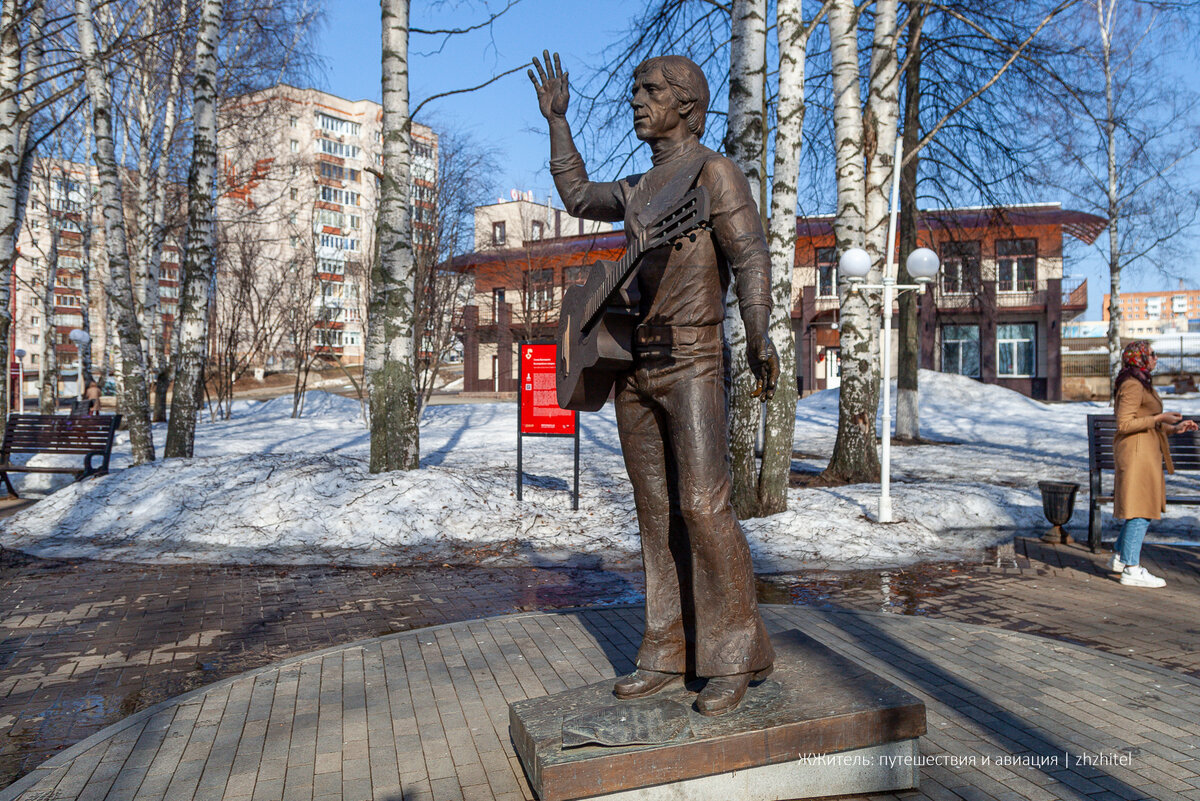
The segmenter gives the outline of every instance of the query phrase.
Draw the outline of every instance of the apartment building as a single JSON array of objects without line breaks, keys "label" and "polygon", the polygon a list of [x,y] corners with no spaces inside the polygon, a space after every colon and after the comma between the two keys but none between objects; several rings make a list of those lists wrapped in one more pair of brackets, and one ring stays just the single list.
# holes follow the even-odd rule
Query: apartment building
[{"label": "apartment building", "polygon": [[611,223],[591,221],[570,216],[565,210],[555,207],[549,198],[544,204],[535,200],[532,192],[512,189],[509,202],[499,198],[497,203],[475,207],[474,215],[474,239],[476,251],[484,251],[520,248],[525,242],[535,242],[550,238],[599,233],[614,230]]},{"label": "apartment building", "polygon": [[[10,352],[23,369],[23,396],[36,397],[52,348],[60,395],[76,393],[76,369],[80,356],[77,344],[68,337],[72,330],[86,328],[91,336],[89,347],[97,374],[104,362],[106,351],[115,346],[116,335],[106,311],[105,278],[107,263],[96,172],[93,166],[69,161],[36,158],[24,224],[18,238],[18,250],[11,295]],[[180,283],[179,244],[170,240],[164,245],[159,282],[159,310],[160,342],[169,344],[176,317]],[[124,177],[127,204],[136,197],[136,175],[128,172]],[[51,263],[55,267],[53,288],[45,286]]]},{"label": "apartment building", "polygon": [[[1189,330],[1189,320],[1200,317],[1200,289],[1185,289],[1181,283],[1180,288],[1173,291],[1159,291],[1120,293],[1121,335],[1125,337],[1144,337],[1175,332],[1185,332]],[[1111,294],[1105,293],[1102,312],[1104,322],[1109,321]]]},{"label": "apartment building", "polygon": [[[1063,234],[1091,243],[1104,227],[1103,218],[1060,208],[1056,203],[1028,206],[939,210],[922,212],[919,243],[939,252],[943,266],[936,283],[920,298],[921,367],[971,376],[987,383],[1001,384],[1033,397],[1051,399],[1061,397],[1061,326],[1087,310],[1086,281],[1063,281]],[[557,306],[566,287],[580,279],[587,265],[598,259],[615,259],[625,250],[624,232],[611,231],[526,242],[524,248],[480,250],[456,260],[456,265],[474,276],[477,302],[463,315],[465,391],[515,391],[515,341],[553,337],[557,323]],[[838,324],[837,259],[831,217],[799,218],[791,315],[797,353],[797,381],[805,392],[835,387],[840,383],[840,333]]]},{"label": "apartment building", "polygon": [[[349,100],[318,90],[282,84],[242,98],[223,111],[221,218],[226,241],[254,243],[250,248],[229,248],[225,251],[242,257],[219,261],[218,286],[223,277],[236,284],[238,271],[253,271],[261,287],[275,291],[276,313],[282,317],[279,346],[263,366],[290,366],[304,355],[328,356],[356,365],[364,358],[367,281],[374,244],[374,220],[380,189],[379,169],[382,162],[382,107],[371,100]],[[414,122],[411,137],[411,194],[414,248],[434,246],[438,136],[429,128]]]}]

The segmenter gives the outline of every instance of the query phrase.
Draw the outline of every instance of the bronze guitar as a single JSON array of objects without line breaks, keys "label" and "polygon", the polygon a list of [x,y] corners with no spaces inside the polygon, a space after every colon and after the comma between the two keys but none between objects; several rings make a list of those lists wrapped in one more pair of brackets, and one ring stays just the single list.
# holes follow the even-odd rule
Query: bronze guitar
[{"label": "bronze guitar", "polygon": [[637,310],[613,304],[621,288],[635,271],[644,255],[654,249],[668,244],[708,224],[710,197],[702,185],[688,193],[678,205],[643,230],[629,245],[624,255],[616,261],[598,261],[590,266],[586,283],[569,287],[564,295],[558,329],[558,365],[556,373],[557,400],[560,408],[583,411],[597,411],[609,396],[618,375],[633,366],[632,335],[637,323]]}]

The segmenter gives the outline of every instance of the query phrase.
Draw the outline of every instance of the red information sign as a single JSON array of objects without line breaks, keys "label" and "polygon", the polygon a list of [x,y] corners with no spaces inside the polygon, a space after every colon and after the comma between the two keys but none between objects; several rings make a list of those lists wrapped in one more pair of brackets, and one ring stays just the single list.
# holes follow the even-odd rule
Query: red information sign
[{"label": "red information sign", "polygon": [[575,435],[575,412],[561,409],[558,405],[555,383],[556,345],[522,343],[520,349],[520,434],[542,434]]}]

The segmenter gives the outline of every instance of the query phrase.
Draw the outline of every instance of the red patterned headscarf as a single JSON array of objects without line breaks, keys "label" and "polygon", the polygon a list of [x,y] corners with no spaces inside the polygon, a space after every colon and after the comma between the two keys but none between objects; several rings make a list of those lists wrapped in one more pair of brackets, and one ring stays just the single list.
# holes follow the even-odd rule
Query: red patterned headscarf
[{"label": "red patterned headscarf", "polygon": [[1118,375],[1114,386],[1118,388],[1126,378],[1135,378],[1147,388],[1151,389],[1150,362],[1154,354],[1149,342],[1145,340],[1131,341],[1122,351],[1122,369]]}]

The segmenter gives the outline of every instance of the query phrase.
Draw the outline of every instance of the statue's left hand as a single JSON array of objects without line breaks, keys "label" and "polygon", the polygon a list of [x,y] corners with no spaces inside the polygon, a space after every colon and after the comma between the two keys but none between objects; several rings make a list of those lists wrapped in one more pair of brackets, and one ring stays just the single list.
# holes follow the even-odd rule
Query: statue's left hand
[{"label": "statue's left hand", "polygon": [[768,335],[747,336],[747,349],[749,366],[756,379],[756,385],[752,395],[765,402],[772,398],[778,382],[780,372],[779,359],[775,346]]}]

